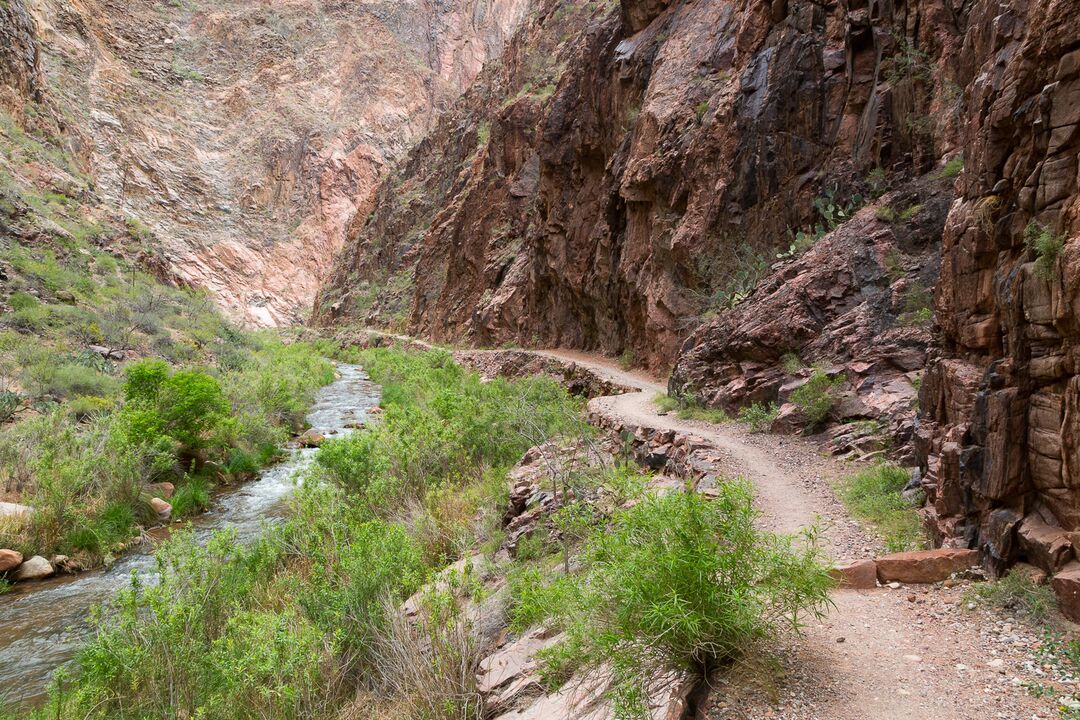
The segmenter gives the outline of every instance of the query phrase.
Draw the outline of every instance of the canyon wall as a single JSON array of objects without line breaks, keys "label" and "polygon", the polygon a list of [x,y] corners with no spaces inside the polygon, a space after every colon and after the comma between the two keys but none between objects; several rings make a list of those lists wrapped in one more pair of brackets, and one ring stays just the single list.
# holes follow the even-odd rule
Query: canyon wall
[{"label": "canyon wall", "polygon": [[898,3],[720,2],[628,3],[620,6],[554,2],[539,6],[503,57],[444,118],[384,187],[374,214],[356,225],[315,312],[319,322],[353,316],[448,340],[573,346],[629,356],[655,370],[670,367],[680,343],[739,276],[746,261],[770,258],[797,233],[821,221],[812,201],[824,197],[846,206],[867,191],[867,177],[876,167],[891,180],[929,170],[953,148],[959,108],[950,63],[936,60],[957,54],[962,38],[953,11],[939,2]]},{"label": "canyon wall", "polygon": [[[525,11],[527,0],[465,0],[448,3],[358,3],[306,0],[270,4],[256,0],[157,2],[149,0],[13,0],[0,8],[0,33],[10,48],[0,66],[0,80],[9,96],[16,90],[31,103],[7,103],[15,123],[35,129],[42,114],[54,114],[65,128],[62,141],[73,141],[100,199],[121,210],[162,260],[161,270],[177,283],[205,288],[233,315],[254,325],[277,325],[304,317],[353,216],[371,211],[372,194],[386,168],[430,128],[436,116],[466,88],[488,58],[497,55]],[[37,53],[41,87],[30,93],[22,68],[31,53]]]},{"label": "canyon wall", "polygon": [[373,213],[357,217],[314,310],[316,322],[382,325],[442,340],[478,344],[560,345],[603,352],[661,371],[672,368],[671,392],[734,411],[753,402],[783,402],[816,371],[839,383],[833,447],[852,442],[851,427],[868,423],[888,438],[883,450],[920,469],[926,523],[941,544],[980,548],[993,569],[1024,556],[1053,572],[1072,560],[1072,531],[1080,530],[1077,318],[1078,152],[1080,145],[1080,6],[1075,0],[800,2],[624,2],[618,6],[552,0],[536,5],[499,62],[487,68],[379,189]]},{"label": "canyon wall", "polygon": [[928,369],[921,393],[923,416],[918,438],[930,503],[924,511],[940,542],[980,548],[992,566],[1000,569],[1022,555],[1053,574],[1072,558],[1069,531],[1080,530],[1080,314],[1080,185],[1078,181],[1080,125],[1080,2],[1056,0],[1049,2],[978,3],[960,54],[968,109],[963,134],[966,166],[944,231],[941,274],[936,305],[940,344]]}]

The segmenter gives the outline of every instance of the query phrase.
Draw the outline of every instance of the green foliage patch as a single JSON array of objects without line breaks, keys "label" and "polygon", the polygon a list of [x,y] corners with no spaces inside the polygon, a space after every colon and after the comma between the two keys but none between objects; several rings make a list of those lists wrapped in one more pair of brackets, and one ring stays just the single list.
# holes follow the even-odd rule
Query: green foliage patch
[{"label": "green foliage patch", "polygon": [[610,664],[615,678],[611,692],[616,718],[647,718],[647,688],[657,673],[677,669],[702,672],[734,658],[755,643],[787,630],[798,630],[805,618],[819,616],[828,604],[828,592],[833,584],[812,532],[797,542],[755,529],[751,487],[741,480],[724,484],[717,499],[707,500],[694,492],[647,497],[632,508],[615,513],[607,527],[593,531],[580,553],[582,571],[544,584],[536,573],[520,576],[513,585],[512,622],[519,628],[547,619],[568,634],[562,645],[546,652],[547,675],[556,684],[576,667],[597,667]]},{"label": "green foliage patch", "polygon": [[909,479],[909,472],[893,464],[883,463],[862,469],[846,478],[839,485],[840,498],[856,517],[872,524],[891,553],[924,548],[926,542],[916,505],[904,498],[901,493]]}]

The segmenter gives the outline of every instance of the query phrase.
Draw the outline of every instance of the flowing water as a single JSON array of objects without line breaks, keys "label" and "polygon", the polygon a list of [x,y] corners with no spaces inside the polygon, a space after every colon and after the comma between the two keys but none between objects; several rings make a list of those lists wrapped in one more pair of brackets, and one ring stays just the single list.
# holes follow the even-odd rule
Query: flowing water
[{"label": "flowing water", "polygon": [[[152,581],[157,567],[150,547],[124,557],[105,569],[39,583],[21,583],[9,594],[0,596],[0,698],[14,703],[38,701],[44,696],[52,672],[72,656],[89,631],[87,620],[92,607],[112,597],[119,588],[129,585],[133,571]],[[200,539],[205,540],[217,529],[234,528],[240,541],[250,540],[259,534],[266,523],[278,517],[282,499],[294,488],[296,474],[312,462],[315,449],[297,449],[284,461],[267,469],[255,480],[217,498],[212,510],[191,523]],[[358,366],[338,365],[338,380],[320,390],[307,418],[313,429],[328,438],[352,432],[348,426],[364,421],[370,408],[378,403],[379,390]]]}]

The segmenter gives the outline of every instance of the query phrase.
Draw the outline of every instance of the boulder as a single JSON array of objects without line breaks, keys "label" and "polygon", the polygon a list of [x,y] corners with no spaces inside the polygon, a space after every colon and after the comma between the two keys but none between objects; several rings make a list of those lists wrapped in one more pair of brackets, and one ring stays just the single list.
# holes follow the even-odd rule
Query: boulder
[{"label": "boulder", "polygon": [[44,579],[54,575],[55,571],[52,565],[46,558],[39,556],[34,556],[24,562],[16,569],[12,575],[12,579],[19,582]]},{"label": "boulder", "polygon": [[1058,598],[1060,608],[1063,614],[1071,620],[1080,622],[1080,561],[1071,561],[1065,565],[1061,571],[1055,575],[1052,581],[1052,587]]},{"label": "boulder", "polygon": [[905,552],[888,555],[875,560],[879,582],[932,583],[947,579],[952,573],[967,569],[979,563],[978,551],[968,549],[941,548],[933,550]]},{"label": "boulder", "polygon": [[830,570],[830,575],[839,581],[839,588],[856,589],[872,589],[877,587],[877,563],[872,559],[862,559],[839,566]]},{"label": "boulder", "polygon": [[166,522],[170,519],[172,511],[172,505],[160,498],[154,497],[149,502],[150,506],[159,521]]},{"label": "boulder", "polygon": [[7,572],[16,568],[23,562],[23,555],[19,552],[8,549],[0,549],[0,573]]},{"label": "boulder", "polygon": [[146,489],[152,496],[167,499],[171,498],[175,491],[175,484],[168,482],[161,482],[147,485]]},{"label": "boulder", "polygon": [[769,429],[772,434],[784,434],[788,435],[797,434],[805,424],[805,421],[798,406],[792,403],[784,403],[780,408]]},{"label": "boulder", "polygon": [[1065,530],[1048,524],[1037,515],[1033,513],[1024,518],[1018,531],[1018,537],[1021,548],[1031,563],[1052,575],[1062,568],[1073,556],[1072,544]]},{"label": "boulder", "polygon": [[299,436],[298,442],[301,447],[318,447],[325,441],[325,437],[313,429],[309,429]]}]

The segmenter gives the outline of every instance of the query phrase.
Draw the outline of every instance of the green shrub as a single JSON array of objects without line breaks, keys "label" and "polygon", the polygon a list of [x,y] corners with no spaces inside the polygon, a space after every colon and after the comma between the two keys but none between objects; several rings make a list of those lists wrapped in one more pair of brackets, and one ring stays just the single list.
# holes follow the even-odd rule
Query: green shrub
[{"label": "green shrub", "polygon": [[[556,658],[590,667],[611,666],[613,674],[612,694],[616,718],[646,718],[645,685],[658,671],[679,669],[703,672],[786,630],[798,630],[806,616],[820,616],[828,603],[828,592],[833,584],[812,532],[793,545],[792,540],[755,529],[751,487],[743,480],[723,484],[718,498],[708,500],[693,492],[647,497],[637,505],[614,515],[608,528],[596,530],[581,551],[582,573],[559,580],[541,600],[535,587],[518,591],[513,620],[519,625],[536,620],[541,603],[567,634],[566,647]],[[549,601],[554,593],[559,603]]]},{"label": "green shrub", "polygon": [[124,395],[127,402],[134,402],[152,404],[157,403],[160,395],[162,386],[170,374],[170,367],[165,361],[157,359],[145,359],[133,363],[127,366],[124,371],[125,376]]},{"label": "green shrub", "polygon": [[114,502],[106,507],[99,516],[69,532],[66,539],[65,547],[67,551],[85,552],[95,556],[116,551],[122,547],[130,538],[137,521],[135,512],[131,505],[124,502]]},{"label": "green shrub", "polygon": [[1048,229],[1033,221],[1026,226],[1024,233],[1025,246],[1036,255],[1035,268],[1038,275],[1048,279],[1052,274],[1054,264],[1064,248],[1064,239],[1060,236],[1054,234]]},{"label": "green shrub", "polygon": [[774,403],[760,403],[756,402],[748,406],[743,407],[740,411],[739,416],[739,420],[750,427],[751,431],[756,432],[767,432],[771,427],[773,422],[779,414],[779,407]]},{"label": "green shrub", "polygon": [[680,400],[678,397],[665,394],[658,394],[654,396],[653,401],[657,408],[662,412],[671,412],[677,410],[681,405]]},{"label": "green shrub", "polygon": [[793,375],[799,372],[804,366],[804,364],[796,352],[786,352],[781,358],[781,366],[788,375]]},{"label": "green shrub", "polygon": [[823,370],[815,369],[812,375],[804,384],[792,391],[790,399],[799,409],[811,428],[819,426],[828,416],[835,402],[835,388],[844,382],[842,375],[831,379]]},{"label": "green shrub", "polygon": [[208,509],[210,504],[210,497],[209,484],[205,477],[197,475],[193,476],[188,475],[176,487],[173,496],[168,500],[172,507],[173,518],[180,519],[196,515]]},{"label": "green shrub", "polygon": [[964,167],[964,160],[962,154],[949,159],[944,166],[932,176],[936,179],[956,178],[962,171]]},{"label": "green shrub", "polygon": [[117,381],[112,377],[92,368],[80,364],[64,363],[55,365],[48,362],[44,362],[28,368],[28,373],[35,388],[40,395],[51,395],[63,398],[72,398],[80,396],[91,396],[104,397],[116,394],[118,387]]},{"label": "green shrub", "polygon": [[194,450],[203,446],[209,431],[230,411],[230,407],[217,380],[201,370],[178,371],[161,384],[158,406],[165,432],[189,449]]},{"label": "green shrub", "polygon": [[1018,570],[1014,570],[996,581],[974,584],[965,593],[965,600],[1022,616],[1033,623],[1044,623],[1050,618],[1057,605],[1057,600],[1050,586],[1045,584],[1036,584],[1028,574]]},{"label": "green shrub", "polygon": [[717,408],[708,408],[702,405],[698,399],[690,394],[675,397],[658,394],[653,398],[653,402],[661,412],[670,412],[676,409],[679,417],[686,420],[694,420],[719,424],[730,421],[730,418],[724,410]]},{"label": "green shrub", "polygon": [[548,377],[529,378],[511,383],[498,379],[489,383],[455,365],[448,353],[437,351],[411,355],[391,349],[366,352],[362,362],[372,378],[382,386],[383,421],[375,427],[323,444],[318,461],[328,478],[355,496],[376,515],[383,515],[398,502],[422,498],[428,489],[449,482],[460,484],[483,477],[487,468],[512,466],[528,448],[564,433],[579,434],[588,432],[580,414],[581,401],[570,397],[562,386]]},{"label": "green shrub", "polygon": [[890,224],[894,224],[898,218],[897,212],[890,205],[880,205],[875,211],[875,216],[877,219]]},{"label": "green shrub", "polygon": [[40,307],[41,303],[36,297],[24,292],[19,291],[11,294],[8,299],[8,303],[11,307],[13,311],[18,311],[32,309]]},{"label": "green shrub", "polygon": [[855,516],[874,525],[890,553],[922,548],[925,544],[925,538],[915,506],[904,498],[901,493],[909,479],[909,473],[904,469],[891,464],[885,463],[862,469],[840,482],[840,497]]}]

